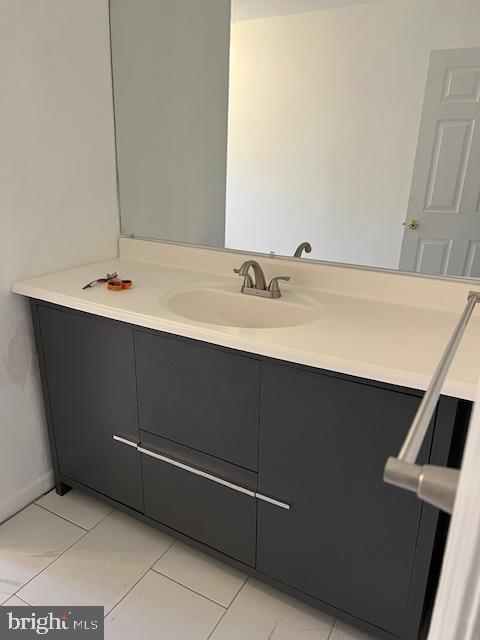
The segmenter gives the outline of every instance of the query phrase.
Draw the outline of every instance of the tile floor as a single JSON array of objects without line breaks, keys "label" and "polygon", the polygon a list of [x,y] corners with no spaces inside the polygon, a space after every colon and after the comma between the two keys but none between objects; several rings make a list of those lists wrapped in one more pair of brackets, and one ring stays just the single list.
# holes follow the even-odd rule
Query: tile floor
[{"label": "tile floor", "polygon": [[172,539],[168,536],[121,513],[74,489],[61,498],[52,491],[0,526],[0,604],[19,605],[103,605],[105,610],[105,636],[107,640],[205,640],[357,640],[367,640],[372,638],[253,579]]}]

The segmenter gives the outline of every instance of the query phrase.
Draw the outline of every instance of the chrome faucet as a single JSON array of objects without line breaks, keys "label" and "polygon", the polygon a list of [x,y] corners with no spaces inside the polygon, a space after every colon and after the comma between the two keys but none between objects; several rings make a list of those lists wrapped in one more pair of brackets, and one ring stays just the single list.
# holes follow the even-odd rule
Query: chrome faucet
[{"label": "chrome faucet", "polygon": [[311,244],[308,242],[302,242],[297,248],[294,253],[293,257],[300,258],[302,257],[303,250],[307,253],[310,253],[312,250]]},{"label": "chrome faucet", "polygon": [[[291,278],[284,276],[278,276],[273,278],[267,287],[264,273],[259,263],[253,260],[248,260],[243,263],[239,269],[234,268],[233,271],[243,277],[244,281],[240,291],[245,294],[269,298],[277,298],[281,297],[281,292],[278,283],[279,280],[289,281]],[[254,280],[250,274],[250,269],[252,269],[254,274]]]}]

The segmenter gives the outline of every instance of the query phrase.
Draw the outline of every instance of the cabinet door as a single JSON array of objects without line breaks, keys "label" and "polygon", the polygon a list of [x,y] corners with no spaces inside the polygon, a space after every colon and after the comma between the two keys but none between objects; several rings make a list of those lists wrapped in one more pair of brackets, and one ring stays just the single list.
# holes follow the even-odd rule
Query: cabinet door
[{"label": "cabinet door", "polygon": [[138,429],[133,342],[133,330],[126,325],[112,321],[46,307],[39,305],[38,309],[55,443],[60,473],[127,505],[138,510],[143,510],[141,482],[140,456],[135,449],[113,439],[114,433],[128,440],[138,441]]},{"label": "cabinet door", "polygon": [[135,337],[140,427],[146,431],[251,470],[256,470],[258,454],[259,387],[260,363],[256,360],[199,344],[135,330]]},{"label": "cabinet door", "polygon": [[[414,495],[387,485],[382,481],[384,464],[388,456],[397,453],[419,403],[418,397],[289,367],[266,364],[262,367],[261,408],[258,492],[291,505],[290,511],[265,502],[258,503],[257,569],[314,597],[395,634],[401,634],[409,589],[422,504]],[[426,444],[431,443],[431,433]]]}]

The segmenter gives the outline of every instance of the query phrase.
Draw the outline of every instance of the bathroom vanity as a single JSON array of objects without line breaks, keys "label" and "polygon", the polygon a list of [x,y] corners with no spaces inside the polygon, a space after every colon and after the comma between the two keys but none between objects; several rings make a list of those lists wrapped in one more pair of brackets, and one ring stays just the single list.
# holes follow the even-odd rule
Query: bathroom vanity
[{"label": "bathroom vanity", "polygon": [[[14,289],[30,298],[42,379],[57,493],[77,487],[272,585],[383,638],[418,639],[434,592],[448,520],[410,494],[382,483],[385,460],[397,452],[422,397],[423,390],[390,382],[387,375],[352,375],[347,367],[329,368],[275,355],[265,347],[273,330],[212,327],[185,320],[165,310],[157,295],[167,282],[181,292],[194,275],[182,269],[118,260],[18,283]],[[471,405],[468,394],[448,395],[441,398],[419,461],[444,466],[459,466]],[[297,326],[276,329],[279,341],[312,340],[311,358],[320,357],[314,336],[328,333],[328,293],[311,292],[312,297],[325,302],[317,308],[318,318]],[[136,288],[117,294],[102,288],[83,291],[79,285],[113,266],[135,280]],[[295,305],[295,276],[301,281],[301,267],[274,260],[276,270],[288,268],[293,283],[285,286],[285,301]],[[389,331],[388,308],[405,321],[406,307],[384,303],[385,331]],[[360,306],[370,302],[352,299],[352,327],[362,325]],[[454,314],[409,308],[414,319],[434,313],[455,320]],[[157,317],[139,312],[155,300]],[[240,281],[233,280],[243,305],[257,302],[239,293]],[[211,284],[212,272],[194,276]],[[345,349],[353,337],[345,334]],[[363,329],[364,345],[371,339]],[[398,282],[407,276],[389,275]],[[377,346],[383,348],[379,328]],[[468,357],[462,365],[469,370]]]}]

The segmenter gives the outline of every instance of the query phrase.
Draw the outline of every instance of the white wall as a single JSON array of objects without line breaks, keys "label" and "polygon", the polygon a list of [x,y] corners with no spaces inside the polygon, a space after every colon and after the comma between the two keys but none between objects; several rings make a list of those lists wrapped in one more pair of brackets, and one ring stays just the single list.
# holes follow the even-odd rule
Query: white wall
[{"label": "white wall", "polygon": [[399,258],[425,86],[429,54],[432,49],[480,46],[480,6],[478,0],[386,0],[362,5],[236,23],[232,24],[231,49],[226,245],[233,248],[291,254],[299,242],[309,240],[313,246],[312,258],[396,268]]},{"label": "white wall", "polygon": [[0,0],[0,325],[0,522],[52,486],[43,406],[32,340],[27,300],[10,293],[11,284],[19,279],[113,257],[117,252],[118,224],[115,173],[113,120],[109,48],[108,0]]}]

